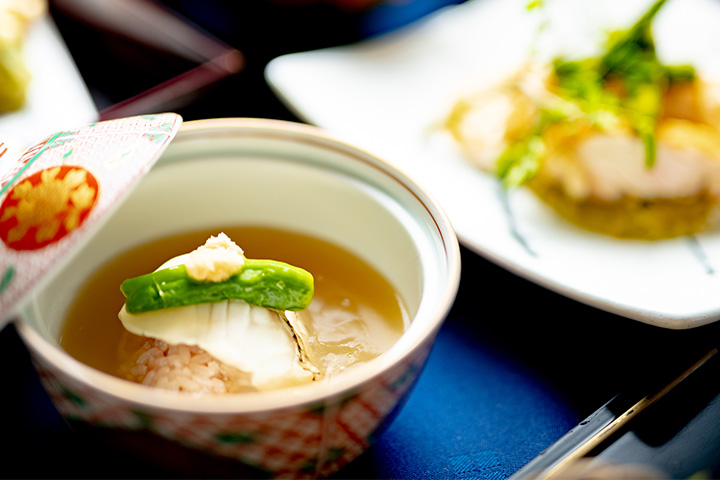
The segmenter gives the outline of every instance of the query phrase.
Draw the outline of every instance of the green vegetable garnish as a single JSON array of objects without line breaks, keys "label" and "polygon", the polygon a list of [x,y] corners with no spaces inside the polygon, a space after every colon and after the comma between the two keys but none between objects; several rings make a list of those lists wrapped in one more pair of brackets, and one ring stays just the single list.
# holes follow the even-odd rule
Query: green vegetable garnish
[{"label": "green vegetable garnish", "polygon": [[649,9],[630,29],[611,33],[604,53],[599,56],[578,60],[555,59],[553,63],[553,73],[557,83],[556,93],[561,101],[572,102],[577,108],[560,108],[556,105],[540,105],[540,119],[528,138],[513,145],[501,156],[498,174],[506,186],[516,186],[531,178],[540,168],[540,157],[536,154],[544,149],[537,143],[542,141],[542,133],[551,123],[570,122],[581,118],[601,129],[607,129],[624,121],[638,136],[645,146],[646,165],[650,167],[654,164],[656,156],[656,130],[664,95],[671,83],[689,81],[695,79],[695,72],[692,66],[670,66],[661,64],[656,54],[654,41],[651,32],[651,22],[667,0],[658,0]]},{"label": "green vegetable garnish", "polygon": [[212,303],[232,299],[238,299],[262,307],[280,310],[302,310],[308,307],[314,292],[314,281],[312,275],[305,270],[282,262],[260,259],[246,259],[241,271],[223,282],[198,282],[190,277],[184,265],[163,269],[144,275],[125,280],[120,288],[126,299],[126,309],[131,315],[161,309],[204,303]]}]

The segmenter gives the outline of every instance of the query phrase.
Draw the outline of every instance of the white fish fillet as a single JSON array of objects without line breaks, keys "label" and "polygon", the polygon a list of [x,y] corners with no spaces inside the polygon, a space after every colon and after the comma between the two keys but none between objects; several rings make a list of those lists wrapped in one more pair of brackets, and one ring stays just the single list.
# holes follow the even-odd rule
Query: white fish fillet
[{"label": "white fish fillet", "polygon": [[129,314],[124,306],[118,315],[125,328],[133,334],[160,339],[171,345],[197,345],[222,362],[252,374],[252,384],[260,390],[301,383],[312,380],[313,374],[301,365],[297,347],[285,322],[277,312],[249,304],[241,300],[227,300],[217,303],[199,304],[160,310],[138,314]]},{"label": "white fish fillet", "polygon": [[[697,97],[691,105],[680,93],[670,106],[685,116],[699,116],[705,123],[698,123],[681,118],[669,118],[661,120],[658,130],[657,158],[653,166],[648,169],[643,145],[637,135],[623,128],[608,132],[594,132],[578,139],[571,151],[552,151],[545,157],[546,173],[561,183],[570,196],[580,199],[592,196],[607,201],[613,201],[625,196],[648,199],[659,198],[668,199],[688,197],[705,191],[720,198],[720,88],[714,84],[698,81],[692,93]],[[453,110],[451,130],[469,160],[483,170],[494,171],[498,157],[512,142],[518,131],[526,129],[537,113],[537,104],[553,95],[545,87],[547,70],[528,68],[489,89],[462,100]]]}]

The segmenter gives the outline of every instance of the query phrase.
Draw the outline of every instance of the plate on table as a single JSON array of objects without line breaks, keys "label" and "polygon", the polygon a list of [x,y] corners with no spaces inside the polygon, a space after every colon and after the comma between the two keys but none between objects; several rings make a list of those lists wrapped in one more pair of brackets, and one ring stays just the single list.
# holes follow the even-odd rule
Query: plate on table
[{"label": "plate on table", "polygon": [[[463,4],[445,7],[407,27],[350,45],[285,55],[271,61],[265,71],[266,79],[278,95],[301,118],[378,155],[409,174],[444,206],[463,245],[513,272],[561,294],[612,313],[664,328],[685,329],[713,322],[720,318],[720,236],[717,232],[656,242],[620,240],[584,231],[559,218],[524,188],[505,196],[494,178],[467,164],[448,137],[435,129],[460,95],[477,90],[511,72],[527,59],[530,51],[549,57],[570,46],[574,54],[591,53],[607,28],[627,28],[652,4],[651,0],[594,0],[586,3],[569,0],[547,0],[545,9],[527,10],[527,0],[471,0]],[[659,56],[669,63],[692,63],[703,73],[719,76],[720,36],[715,33],[720,20],[720,3],[713,0],[670,0],[658,14],[653,29]],[[540,29],[549,20],[552,28]]]},{"label": "plate on table", "polygon": [[7,161],[18,156],[28,148],[55,132],[74,128],[97,120],[98,115],[96,107],[86,86],[52,19],[47,14],[31,25],[24,40],[23,53],[25,63],[31,75],[26,94],[27,98],[26,103],[22,109],[0,114],[0,140],[9,151],[0,161],[0,172],[3,166],[3,158]]}]

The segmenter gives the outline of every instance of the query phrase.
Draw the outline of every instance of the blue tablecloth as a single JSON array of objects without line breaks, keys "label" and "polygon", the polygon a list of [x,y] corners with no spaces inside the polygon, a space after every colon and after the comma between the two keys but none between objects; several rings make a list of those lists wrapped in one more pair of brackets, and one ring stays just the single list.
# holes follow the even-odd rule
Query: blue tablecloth
[{"label": "blue tablecloth", "polygon": [[509,353],[496,348],[485,339],[476,337],[480,330],[472,327],[472,322],[483,321],[479,318],[452,317],[439,336],[436,347],[411,399],[396,420],[374,446],[356,464],[339,473],[339,477],[367,478],[482,479],[500,479],[508,477],[578,423],[579,415],[553,387],[536,376],[531,367],[518,361]]}]

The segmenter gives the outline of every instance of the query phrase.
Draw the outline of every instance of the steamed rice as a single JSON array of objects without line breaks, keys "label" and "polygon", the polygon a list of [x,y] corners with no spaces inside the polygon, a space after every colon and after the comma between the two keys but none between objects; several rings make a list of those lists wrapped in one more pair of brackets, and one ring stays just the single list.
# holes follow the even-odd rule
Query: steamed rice
[{"label": "steamed rice", "polygon": [[149,338],[134,355],[135,361],[129,368],[127,375],[128,380],[150,386],[181,392],[196,394],[221,394],[255,390],[250,383],[251,375],[218,361],[202,348],[191,345],[170,345],[158,339]]}]

